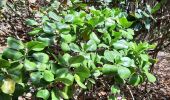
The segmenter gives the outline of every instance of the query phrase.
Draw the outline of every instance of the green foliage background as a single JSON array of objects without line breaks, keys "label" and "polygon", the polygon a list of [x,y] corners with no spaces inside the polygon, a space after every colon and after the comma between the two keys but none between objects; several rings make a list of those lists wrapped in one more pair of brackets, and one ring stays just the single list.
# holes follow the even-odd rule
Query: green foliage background
[{"label": "green foliage background", "polygon": [[[25,24],[32,29],[28,33],[30,40],[22,41],[13,37],[8,37],[7,42],[8,46],[2,53],[0,58],[1,68],[0,73],[1,93],[0,93],[3,98],[5,94],[5,100],[12,98],[14,99],[26,92],[31,92],[37,98],[41,98],[45,100],[57,100],[61,98],[65,99],[74,98],[75,100],[74,94],[78,89],[84,93],[90,91],[100,77],[108,77],[107,82],[111,79],[110,94],[108,95],[108,99],[115,100],[122,91],[120,89],[121,85],[126,85],[137,86],[147,81],[154,83],[156,80],[155,76],[150,73],[150,66],[156,61],[149,56],[147,51],[155,49],[155,45],[151,45],[147,42],[137,41],[135,32],[141,30],[143,27],[150,31],[150,22],[154,19],[152,15],[160,9],[160,5],[164,3],[164,1],[156,4],[154,9],[147,5],[145,10],[138,9],[131,13],[128,12],[127,6],[125,1],[117,1],[115,8],[109,7],[112,5],[112,1],[108,0],[100,1],[100,6],[94,7],[76,0],[72,0],[66,3],[62,3],[54,0],[49,3],[48,7],[41,7],[39,11],[35,11],[33,15],[38,15],[38,18],[33,18],[25,20]],[[1,7],[6,6],[5,1],[1,3]],[[31,91],[29,87],[34,87],[34,91]]]}]

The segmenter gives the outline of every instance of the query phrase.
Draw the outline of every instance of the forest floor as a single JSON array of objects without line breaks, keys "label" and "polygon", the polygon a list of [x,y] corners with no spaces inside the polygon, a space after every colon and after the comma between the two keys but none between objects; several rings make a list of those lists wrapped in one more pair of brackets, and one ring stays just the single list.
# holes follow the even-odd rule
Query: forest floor
[{"label": "forest floor", "polygon": [[157,64],[155,64],[154,71],[153,71],[157,78],[157,82],[155,84],[151,84],[148,88],[152,90],[151,95],[153,92],[153,96],[158,99],[161,100],[170,100],[170,53],[163,52],[159,52],[157,57],[159,60]]}]

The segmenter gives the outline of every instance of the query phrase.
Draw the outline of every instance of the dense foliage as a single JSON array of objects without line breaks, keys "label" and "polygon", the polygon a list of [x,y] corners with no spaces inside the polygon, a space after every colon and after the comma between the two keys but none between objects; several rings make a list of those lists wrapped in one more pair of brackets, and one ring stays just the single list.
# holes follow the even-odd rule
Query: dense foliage
[{"label": "dense foliage", "polygon": [[[109,8],[106,4],[100,8],[90,7],[86,8],[84,4],[75,2],[70,2],[69,6],[63,7],[59,2],[55,1],[47,8],[42,8],[39,12],[35,12],[36,19],[27,19],[24,23],[33,29],[27,34],[31,37],[29,41],[25,42],[8,36],[7,42],[8,46],[1,55],[0,60],[1,66],[0,73],[1,91],[0,96],[6,100],[11,98],[15,99],[25,92],[30,92],[38,98],[54,100],[57,100],[61,98],[66,99],[72,98],[76,99],[75,94],[80,91],[84,93],[91,90],[97,79],[101,77],[106,77],[106,81],[111,81],[110,94],[108,98],[115,100],[121,92],[119,88],[122,84],[136,86],[142,84],[147,80],[150,82],[155,82],[156,78],[150,73],[150,65],[155,61],[148,56],[147,51],[156,47],[145,42],[136,43],[134,39],[134,28],[130,27],[136,22],[128,20],[129,14],[123,10],[118,8]],[[142,11],[137,13],[134,17],[138,18],[142,15],[149,18],[148,14]],[[145,28],[149,28],[147,24]]]}]

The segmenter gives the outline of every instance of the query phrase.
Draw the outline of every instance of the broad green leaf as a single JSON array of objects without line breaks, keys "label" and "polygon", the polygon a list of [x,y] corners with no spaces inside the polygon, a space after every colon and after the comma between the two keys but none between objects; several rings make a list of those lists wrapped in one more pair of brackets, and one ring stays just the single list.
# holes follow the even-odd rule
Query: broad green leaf
[{"label": "broad green leaf", "polygon": [[43,24],[43,31],[48,34],[54,34],[54,33],[56,29],[56,24],[55,23],[51,23],[47,22]]},{"label": "broad green leaf", "polygon": [[119,52],[115,51],[113,51],[105,50],[104,55],[104,57],[106,60],[114,63],[114,60],[119,56]]},{"label": "broad green leaf", "polygon": [[8,71],[9,76],[10,74],[11,79],[12,79],[17,83],[22,83],[22,74],[21,70],[16,70],[12,72]]},{"label": "broad green leaf", "polygon": [[89,20],[88,21],[89,24],[93,26],[91,27],[95,27],[99,22],[99,16],[94,16],[96,17],[93,17]]},{"label": "broad green leaf", "polygon": [[42,72],[32,72],[30,75],[31,81],[37,83],[39,83],[41,78],[43,78],[42,74],[40,73]]},{"label": "broad green leaf", "polygon": [[64,51],[70,51],[70,47],[69,46],[67,43],[62,42],[61,45],[61,49]]},{"label": "broad green leaf", "polygon": [[40,28],[35,28],[31,31],[27,33],[32,36],[32,35],[36,35],[39,34],[42,29]]},{"label": "broad green leaf", "polygon": [[61,20],[61,16],[60,18],[58,15],[55,15],[57,14],[51,11],[48,13],[48,15],[49,17],[57,21],[60,21]]},{"label": "broad green leaf", "polygon": [[21,50],[19,49],[24,49],[24,43],[23,45],[22,41],[16,39],[11,37],[8,37],[7,40],[8,47],[13,48],[11,49]]},{"label": "broad green leaf", "polygon": [[57,77],[56,76],[56,81],[58,81],[62,82],[66,85],[68,86],[72,85],[74,80],[74,76],[70,73],[63,73],[61,76]]},{"label": "broad green leaf", "polygon": [[134,86],[136,86],[140,84],[141,81],[140,78],[141,80],[140,76],[141,75],[133,74],[129,79],[129,83]]},{"label": "broad green leaf", "polygon": [[133,22],[128,21],[125,17],[121,17],[123,18],[120,18],[117,20],[118,24],[126,28],[130,27],[133,23]]},{"label": "broad green leaf", "polygon": [[45,50],[43,49],[47,46],[43,43],[38,41],[31,41],[27,43],[27,46],[28,50],[39,51]]},{"label": "broad green leaf", "polygon": [[56,77],[63,77],[64,76],[65,77],[69,72],[67,68],[59,68],[61,69],[57,69],[55,73]]},{"label": "broad green leaf", "polygon": [[15,71],[19,71],[23,68],[23,64],[19,62],[15,62],[10,64],[11,66],[8,70],[9,73],[13,73]]},{"label": "broad green leaf", "polygon": [[69,59],[69,63],[71,64],[84,63],[82,62],[86,59],[82,56],[80,55],[78,56],[74,56]]},{"label": "broad green leaf", "polygon": [[133,62],[129,57],[122,57],[121,59],[122,63],[120,64],[126,67],[132,67],[130,66],[134,63]]},{"label": "broad green leaf", "polygon": [[125,30],[127,31],[124,30],[120,30],[120,32],[121,32],[123,37],[129,39],[129,40],[133,39],[134,31],[135,30],[129,29]]},{"label": "broad green leaf", "polygon": [[81,78],[84,79],[89,77],[90,75],[90,71],[87,67],[81,66],[75,69],[75,73]]},{"label": "broad green leaf", "polygon": [[7,78],[9,79],[5,79],[4,78],[3,83],[1,87],[2,92],[6,94],[13,94],[15,90],[15,84],[16,84],[14,80]]},{"label": "broad green leaf", "polygon": [[70,25],[58,22],[57,25],[57,29],[62,33],[69,33],[71,29],[70,26]]},{"label": "broad green leaf", "polygon": [[22,56],[23,58],[23,54],[20,52],[13,49],[8,48],[6,49],[5,49],[2,55],[2,58],[6,59],[19,60]]},{"label": "broad green leaf", "polygon": [[51,92],[51,100],[60,100],[59,96],[53,89]]},{"label": "broad green leaf", "polygon": [[67,100],[69,99],[69,98],[66,92],[60,91],[59,90],[59,95],[60,93],[61,97]]},{"label": "broad green leaf", "polygon": [[49,82],[53,81],[54,80],[54,76],[52,72],[47,70],[46,69],[43,73],[43,76],[44,80],[48,81]]},{"label": "broad green leaf", "polygon": [[118,74],[122,79],[126,79],[129,78],[130,74],[131,76],[131,72],[128,68],[124,67],[119,67],[118,70]]},{"label": "broad green leaf", "polygon": [[69,63],[69,59],[71,58],[70,54],[66,53],[63,55],[63,58],[68,66]]},{"label": "broad green leaf", "polygon": [[90,39],[93,40],[98,44],[100,43],[100,40],[94,32],[93,31],[90,35]]},{"label": "broad green leaf", "polygon": [[158,11],[161,7],[161,3],[157,3],[151,10],[152,15],[153,14]]},{"label": "broad green leaf", "polygon": [[74,15],[70,14],[69,14],[65,16],[65,22],[73,22],[74,20]]},{"label": "broad green leaf", "polygon": [[44,23],[49,21],[50,20],[48,16],[42,15],[42,18],[41,23]]},{"label": "broad green leaf", "polygon": [[49,60],[49,56],[47,54],[43,53],[39,53],[41,52],[37,53],[33,53],[33,57],[38,61],[42,63],[47,63]]},{"label": "broad green leaf", "polygon": [[63,42],[68,43],[72,42],[74,40],[74,36],[73,36],[70,34],[61,34],[61,39],[62,37]]},{"label": "broad green leaf", "polygon": [[74,75],[75,79],[75,80],[80,87],[84,89],[88,88],[81,82],[81,81],[80,77],[76,74]]},{"label": "broad green leaf", "polygon": [[74,44],[75,43],[70,43],[70,45],[69,45],[71,50],[75,52],[81,52],[81,51],[78,45]]},{"label": "broad green leaf", "polygon": [[118,93],[119,95],[120,91],[119,87],[112,85],[111,88],[111,93],[115,94]]},{"label": "broad green leaf", "polygon": [[[73,23],[75,26],[78,25],[82,26],[86,23],[84,23],[84,19],[83,19],[79,17],[75,17],[73,21]],[[75,30],[75,32],[76,32],[76,31]]]},{"label": "broad green leaf", "polygon": [[49,67],[49,65],[48,64],[40,63],[38,61],[37,66],[37,70],[39,71],[43,71]]},{"label": "broad green leaf", "polygon": [[150,82],[154,83],[156,81],[156,77],[150,73],[145,73],[149,81]]},{"label": "broad green leaf", "polygon": [[45,100],[47,100],[50,96],[50,94],[48,90],[46,89],[41,89],[43,90],[38,90],[38,91],[36,95],[36,97],[41,98]]},{"label": "broad green leaf", "polygon": [[116,25],[115,21],[111,18],[108,18],[105,23],[106,28],[107,27],[111,27],[111,25],[113,29],[114,29]]},{"label": "broad green leaf", "polygon": [[34,26],[38,25],[38,21],[37,23],[34,19],[27,19],[25,23],[26,23],[26,25]]},{"label": "broad green leaf", "polygon": [[67,68],[59,68],[61,69],[57,69],[55,74],[56,76],[56,80],[60,81],[69,86],[73,84],[74,78],[75,77],[71,74],[69,72]]},{"label": "broad green leaf", "polygon": [[55,41],[53,36],[43,37],[40,36],[36,39],[41,42],[46,46],[48,46],[53,45],[54,41]]},{"label": "broad green leaf", "polygon": [[114,48],[117,49],[127,49],[128,48],[127,41],[123,40],[120,40],[114,43],[113,44]]},{"label": "broad green leaf", "polygon": [[4,68],[2,67],[6,68],[4,67],[10,67],[11,63],[10,65],[9,61],[2,59],[0,59],[0,68]]},{"label": "broad green leaf", "polygon": [[36,67],[36,63],[30,61],[26,59],[25,58],[24,64],[24,68],[28,71],[36,70],[37,68]]},{"label": "broad green leaf", "polygon": [[146,54],[140,54],[141,59],[144,61],[148,61],[149,60],[149,56]]},{"label": "broad green leaf", "polygon": [[87,43],[87,51],[95,51],[97,49],[97,45],[95,41],[93,40],[89,40]]},{"label": "broad green leaf", "polygon": [[116,73],[119,67],[118,67],[114,65],[105,64],[102,69],[102,72],[105,74],[112,74]]},{"label": "broad green leaf", "polygon": [[104,41],[104,43],[109,44],[110,44],[112,39],[110,34],[107,32],[105,32],[102,37],[102,38]]}]

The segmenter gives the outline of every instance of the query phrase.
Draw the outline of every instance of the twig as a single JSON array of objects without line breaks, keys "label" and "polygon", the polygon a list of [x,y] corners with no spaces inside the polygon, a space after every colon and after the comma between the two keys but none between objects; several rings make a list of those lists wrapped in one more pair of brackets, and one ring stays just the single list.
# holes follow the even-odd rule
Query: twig
[{"label": "twig", "polygon": [[127,85],[126,85],[129,91],[132,98],[132,100],[135,100],[132,92],[129,86]]}]

